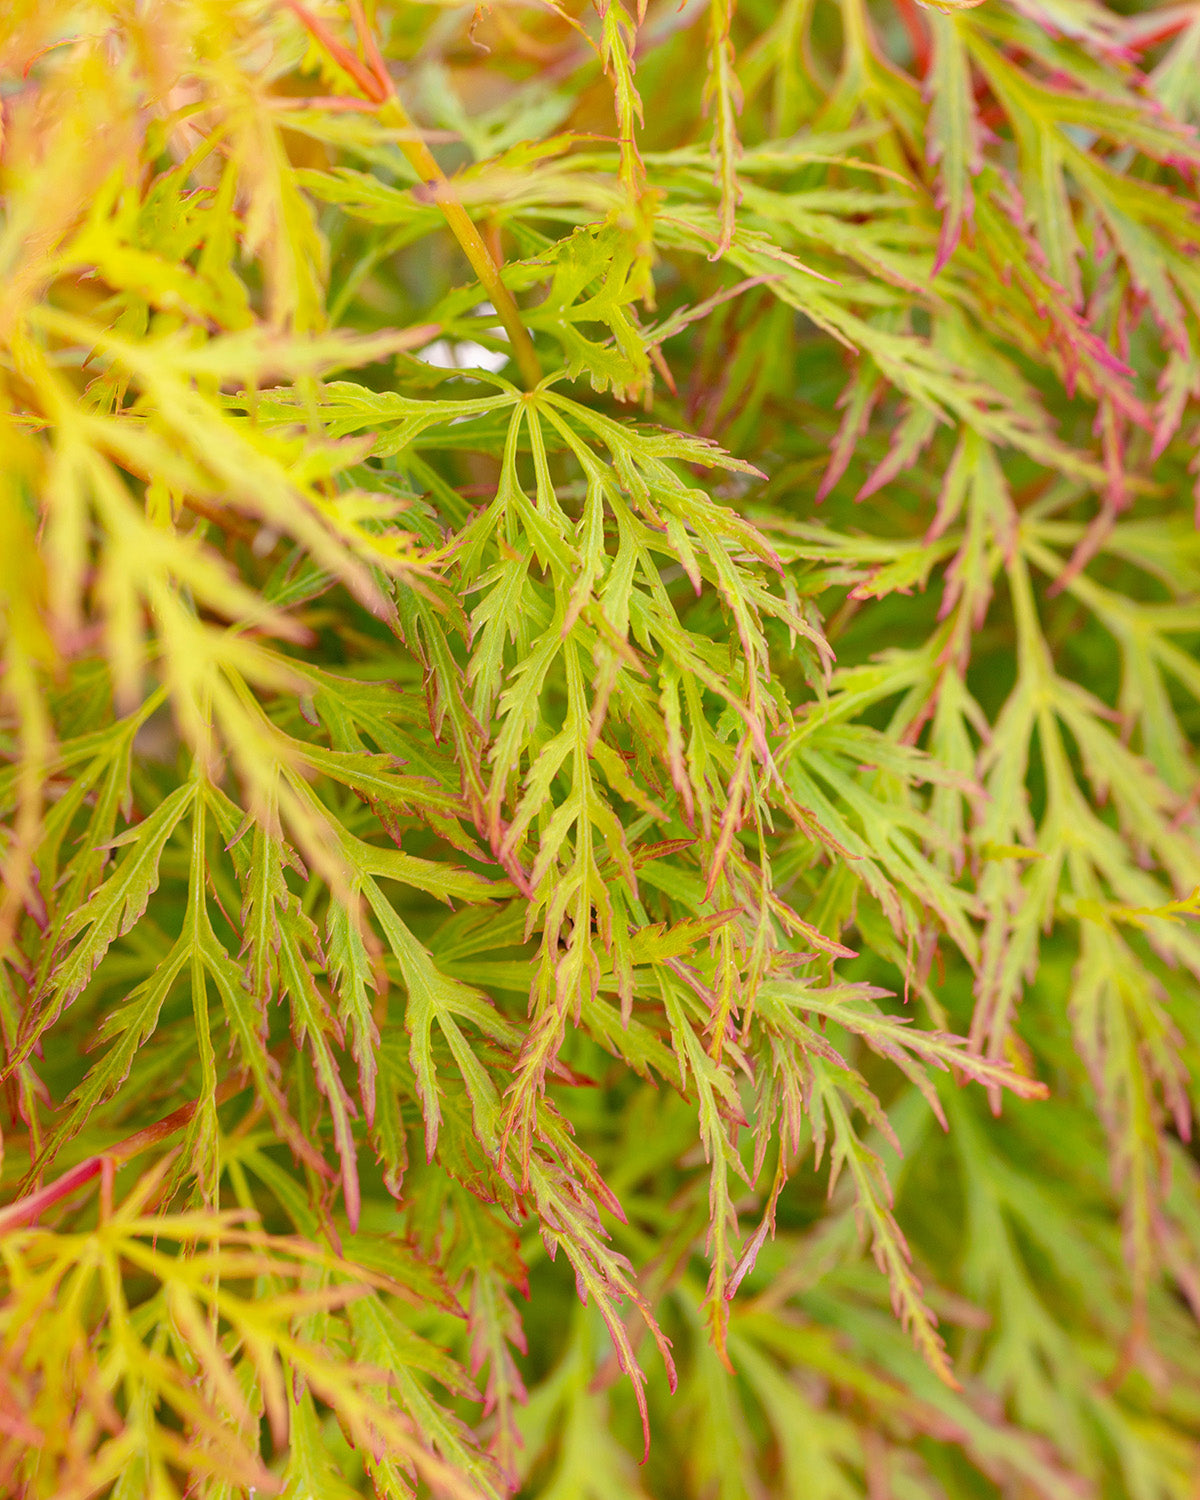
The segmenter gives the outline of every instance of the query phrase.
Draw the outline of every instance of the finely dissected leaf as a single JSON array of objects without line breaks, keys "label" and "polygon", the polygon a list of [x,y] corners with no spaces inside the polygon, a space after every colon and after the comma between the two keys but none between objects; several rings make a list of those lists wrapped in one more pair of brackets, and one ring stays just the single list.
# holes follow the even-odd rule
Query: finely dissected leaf
[{"label": "finely dissected leaf", "polygon": [[27,1051],[48,1024],[52,1024],[60,1009],[76,998],[114,940],[128,932],[141,917],[159,881],[159,867],[165,845],[189,809],[196,795],[196,785],[189,782],[177,788],[143,821],[111,841],[115,846],[127,848],[109,877],[76,912],[63,932],[66,941],[79,937],[53,973],[51,1010],[43,1013],[23,1044]]},{"label": "finely dissected leaf", "polygon": [[981,162],[975,104],[972,95],[969,55],[954,14],[932,13],[928,19],[933,41],[933,55],[926,87],[931,102],[930,137],[926,155],[939,174],[938,205],[945,215],[935,262],[935,270],[940,270],[953,252],[965,226],[969,225],[973,207],[972,177],[980,170]]},{"label": "finely dissected leaf", "polygon": [[1200,429],[1200,26],[1190,7],[1086,0],[780,0],[427,7],[408,0],[210,0],[143,6],[12,0],[0,16],[0,1070],[0,1492],[17,1500],[211,1500],[287,1496],[958,1500],[993,1491],[1048,1500],[1185,1500],[1200,1469],[1200,1172],[1194,1160],[1200,968],[1200,541],[1195,525]]},{"label": "finely dissected leaf", "polygon": [[705,93],[705,103],[713,118],[712,152],[716,162],[715,178],[721,194],[721,232],[714,258],[727,249],[732,239],[740,195],[738,186],[736,161],[741,149],[737,134],[736,118],[742,107],[742,92],[734,67],[734,52],[731,36],[734,7],[725,0],[710,0],[709,13],[708,63],[709,73]]}]

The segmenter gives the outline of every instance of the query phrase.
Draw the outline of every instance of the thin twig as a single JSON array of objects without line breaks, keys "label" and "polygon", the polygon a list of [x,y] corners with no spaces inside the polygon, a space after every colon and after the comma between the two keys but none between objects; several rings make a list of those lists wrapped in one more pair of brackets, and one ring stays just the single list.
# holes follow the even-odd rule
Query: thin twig
[{"label": "thin twig", "polygon": [[327,26],[298,0],[282,0],[331,60],[353,79],[367,99],[377,106],[380,123],[413,135],[399,139],[398,144],[436,202],[491,302],[509,338],[521,380],[531,390],[542,380],[541,365],[512,295],[503,282],[500,270],[475,224],[455,196],[451,182],[415,129],[399,98],[369,26],[359,0],[350,0],[350,11],[366,60],[355,55],[331,33]]},{"label": "thin twig", "polygon": [[[103,1176],[105,1193],[111,1212],[111,1175],[115,1169],[183,1128],[189,1123],[199,1107],[199,1101],[189,1101],[158,1121],[132,1134],[103,1152],[85,1159],[53,1181],[0,1209],[0,1235],[34,1223],[46,1210],[98,1176]],[[215,1103],[219,1105],[245,1088],[249,1080],[249,1071],[243,1071],[226,1079],[216,1092]]]}]

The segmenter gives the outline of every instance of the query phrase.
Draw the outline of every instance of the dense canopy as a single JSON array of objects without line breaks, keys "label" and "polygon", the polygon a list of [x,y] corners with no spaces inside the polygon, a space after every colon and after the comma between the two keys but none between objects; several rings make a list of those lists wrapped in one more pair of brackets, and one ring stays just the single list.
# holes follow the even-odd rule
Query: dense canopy
[{"label": "dense canopy", "polygon": [[456,1500],[1195,1500],[1200,1461],[1200,1167],[1190,1136],[1200,1057],[1200,536],[1195,523],[1200,415],[1200,10],[1128,0],[489,0],[8,0],[0,9],[0,1117],[0,1492],[17,1500],[452,1497]]}]

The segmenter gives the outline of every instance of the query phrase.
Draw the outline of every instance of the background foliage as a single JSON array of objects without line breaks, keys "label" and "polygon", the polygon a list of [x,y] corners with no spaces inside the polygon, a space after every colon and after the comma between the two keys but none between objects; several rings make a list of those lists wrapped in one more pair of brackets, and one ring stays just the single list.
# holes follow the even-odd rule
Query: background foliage
[{"label": "background foliage", "polygon": [[1192,517],[1200,411],[1199,22],[1194,6],[1026,0],[924,9],[907,0],[496,0],[484,7],[385,0],[9,0],[0,19],[0,571],[4,1188],[0,1225],[0,1490],[15,1497],[312,1496],[805,1497],[1195,1500],[1200,1454],[1200,1164],[1189,1142],[1198,1023],[1200,541]]}]

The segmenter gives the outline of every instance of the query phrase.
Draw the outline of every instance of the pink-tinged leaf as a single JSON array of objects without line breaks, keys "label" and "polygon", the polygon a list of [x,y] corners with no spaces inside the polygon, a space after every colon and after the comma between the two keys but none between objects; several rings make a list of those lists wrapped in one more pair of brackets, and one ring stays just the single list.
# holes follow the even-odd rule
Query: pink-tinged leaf
[{"label": "pink-tinged leaf", "polygon": [[953,1390],[960,1389],[937,1325],[937,1318],[926,1303],[921,1283],[912,1270],[910,1248],[892,1210],[892,1192],[879,1157],[856,1133],[847,1104],[847,1094],[887,1136],[887,1116],[854,1074],[837,1075],[819,1060],[814,1061],[813,1110],[823,1120],[827,1114],[832,1136],[830,1155],[831,1194],[841,1168],[846,1166],[852,1187],[860,1233],[869,1234],[874,1260],[890,1284],[893,1311],[909,1332],[917,1348],[939,1379]]},{"label": "pink-tinged leaf", "polygon": [[1011,183],[1002,191],[993,191],[979,200],[977,214],[980,226],[979,242],[1006,283],[1015,283],[1031,305],[1038,318],[1022,331],[1060,365],[1061,379],[1069,396],[1079,388],[1094,398],[1106,397],[1132,421],[1147,427],[1150,417],[1132,386],[1133,369],[1109,346],[1074,303],[1070,292],[1051,275],[1045,252],[1029,224],[1025,208]]},{"label": "pink-tinged leaf", "polygon": [[903,471],[913,465],[932,439],[938,427],[938,417],[924,405],[912,405],[895,430],[888,454],[867,479],[855,497],[857,503],[865,500],[891,482]]},{"label": "pink-tinged leaf", "polygon": [[1070,38],[1118,66],[1129,61],[1130,52],[1126,37],[1126,19],[1095,0],[1014,0],[1014,8],[1050,36]]},{"label": "pink-tinged leaf", "polygon": [[339,1017],[349,1033],[351,1051],[358,1068],[359,1092],[367,1125],[372,1125],[375,1115],[376,1058],[380,1039],[372,1008],[372,997],[378,988],[378,966],[372,962],[365,944],[360,912],[352,910],[346,903],[332,899],[327,917],[326,942],[330,982],[338,1000]]},{"label": "pink-tinged leaf", "polygon": [[930,107],[926,148],[927,161],[938,171],[936,203],[944,215],[932,274],[936,277],[954,252],[964,227],[971,222],[974,209],[973,177],[981,170],[980,134],[972,85],[969,57],[957,17],[934,10],[928,16],[933,44],[931,67],[923,88]]},{"label": "pink-tinged leaf", "polygon": [[1172,350],[1158,382],[1159,400],[1155,416],[1152,458],[1157,459],[1164,451],[1179,429],[1185,411],[1189,402],[1200,398],[1200,358],[1190,346],[1186,351]]},{"label": "pink-tinged leaf", "polygon": [[872,362],[864,358],[860,362],[853,378],[837,404],[843,408],[843,415],[827,466],[815,496],[816,504],[825,499],[845,472],[854,453],[856,445],[866,431],[873,409],[885,390],[882,374]]},{"label": "pink-tinged leaf", "polygon": [[1102,400],[1097,417],[1108,480],[1104,490],[1100,508],[1077,545],[1066,567],[1050,585],[1048,592],[1051,597],[1068,587],[1096,555],[1110,534],[1119,515],[1129,507],[1131,497],[1125,472],[1124,449],[1124,425],[1119,414],[1110,403]]},{"label": "pink-tinged leaf", "polygon": [[342,1040],[341,1030],[320,993],[309,965],[307,949],[316,937],[306,917],[294,910],[280,920],[280,981],[289,998],[294,1036],[298,1047],[307,1043],[317,1084],[331,1111],[335,1145],[340,1159],[344,1204],[351,1231],[357,1228],[361,1204],[352,1118],[356,1112],[342,1081],[340,1070],[331,1048],[331,1041],[340,1047]]},{"label": "pink-tinged leaf", "polygon": [[660,924],[641,928],[632,934],[630,941],[632,962],[639,964],[663,962],[689,952],[705,939],[740,915],[740,908],[733,908],[701,917],[687,918],[672,924]]},{"label": "pink-tinged leaf", "polygon": [[750,784],[752,743],[748,735],[739,746],[734,771],[726,791],[726,805],[723,812],[709,869],[703,900],[710,900],[720,880],[735,837],[742,824],[743,808]]},{"label": "pink-tinged leaf", "polygon": [[732,1300],[746,1276],[752,1272],[762,1247],[768,1236],[774,1237],[777,1203],[787,1180],[786,1160],[785,1153],[781,1150],[772,1186],[758,1227],[748,1240],[737,1263],[730,1274],[725,1290],[726,1300]]},{"label": "pink-tinged leaf", "polygon": [[523,1355],[527,1353],[527,1344],[520,1316],[509,1294],[511,1285],[490,1267],[482,1267],[473,1274],[468,1316],[470,1333],[470,1364],[472,1374],[477,1378],[486,1365],[487,1375],[484,1391],[484,1417],[495,1414],[495,1427],[491,1443],[492,1455],[514,1489],[518,1483],[518,1456],[522,1443],[517,1410],[527,1399],[527,1393],[513,1353],[514,1349]]}]

